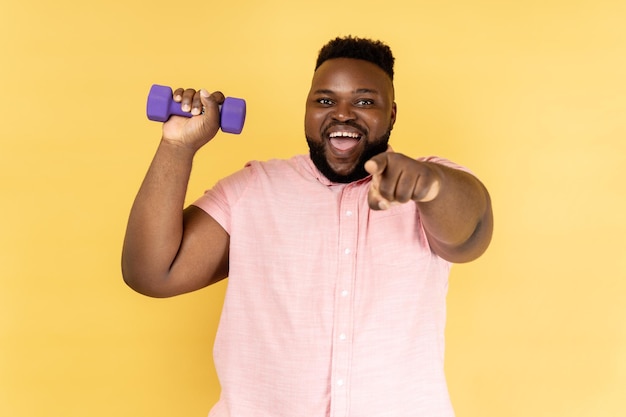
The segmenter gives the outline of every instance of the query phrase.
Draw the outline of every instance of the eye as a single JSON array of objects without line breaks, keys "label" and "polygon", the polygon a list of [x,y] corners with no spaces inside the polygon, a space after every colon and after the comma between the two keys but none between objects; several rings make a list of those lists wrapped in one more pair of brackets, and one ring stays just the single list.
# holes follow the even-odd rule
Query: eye
[{"label": "eye", "polygon": [[364,99],[358,99],[355,103],[355,105],[362,107],[367,106],[371,106],[375,103],[374,102],[372,99],[368,99],[362,98]]},{"label": "eye", "polygon": [[318,103],[325,106],[329,106],[334,104],[334,101],[328,98],[320,98],[316,100],[317,102]]}]

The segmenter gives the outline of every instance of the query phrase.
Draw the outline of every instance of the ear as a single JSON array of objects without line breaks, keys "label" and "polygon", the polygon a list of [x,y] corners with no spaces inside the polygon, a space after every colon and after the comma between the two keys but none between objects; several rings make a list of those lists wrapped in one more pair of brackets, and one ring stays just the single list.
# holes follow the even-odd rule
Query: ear
[{"label": "ear", "polygon": [[397,106],[395,102],[395,100],[392,104],[391,117],[390,121],[390,125],[389,130],[393,130],[393,126],[394,126],[396,120],[397,110]]}]

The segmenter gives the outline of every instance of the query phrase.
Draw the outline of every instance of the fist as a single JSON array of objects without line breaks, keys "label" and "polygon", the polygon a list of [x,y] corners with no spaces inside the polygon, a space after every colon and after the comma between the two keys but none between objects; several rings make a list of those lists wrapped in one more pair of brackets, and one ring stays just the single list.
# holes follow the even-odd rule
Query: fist
[{"label": "fist", "polygon": [[439,194],[441,179],[440,171],[431,163],[418,161],[399,153],[386,152],[377,155],[365,163],[365,170],[372,175],[372,179],[368,195],[368,202],[371,209],[378,210],[384,210],[394,205],[405,203],[409,201],[426,202],[433,200]]},{"label": "fist", "polygon": [[197,150],[213,138],[216,134],[219,128],[219,105],[223,103],[224,97],[221,92],[215,92],[210,94],[205,90],[184,89],[180,88],[173,92],[173,100],[177,102],[181,103],[181,109],[189,112],[195,117],[190,118],[173,116],[163,124],[163,138],[169,141],[178,143],[192,148]]}]

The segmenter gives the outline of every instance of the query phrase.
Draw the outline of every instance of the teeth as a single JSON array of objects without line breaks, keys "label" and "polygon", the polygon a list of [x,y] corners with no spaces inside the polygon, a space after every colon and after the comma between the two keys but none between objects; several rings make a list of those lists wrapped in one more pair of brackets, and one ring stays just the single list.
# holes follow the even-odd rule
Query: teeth
[{"label": "teeth", "polygon": [[360,135],[356,133],[344,132],[333,132],[329,134],[330,139],[331,138],[336,138],[340,137],[349,138],[355,138],[355,139],[360,137]]}]

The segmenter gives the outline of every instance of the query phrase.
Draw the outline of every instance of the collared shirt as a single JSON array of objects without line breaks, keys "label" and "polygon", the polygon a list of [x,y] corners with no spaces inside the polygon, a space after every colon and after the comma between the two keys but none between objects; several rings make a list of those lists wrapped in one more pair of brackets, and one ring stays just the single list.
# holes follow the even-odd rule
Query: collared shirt
[{"label": "collared shirt", "polygon": [[[214,347],[214,361],[222,389],[220,399],[210,412],[211,417],[453,417],[444,374],[444,347],[445,303],[450,265],[430,250],[416,204],[411,202],[382,211],[370,210],[367,199],[370,178],[347,184],[330,183],[315,167],[308,156],[301,155],[290,159],[248,163],[242,170],[222,180],[194,203],[212,216],[230,234],[230,265],[226,296]],[[444,160],[430,157],[431,161],[452,165]]]}]

